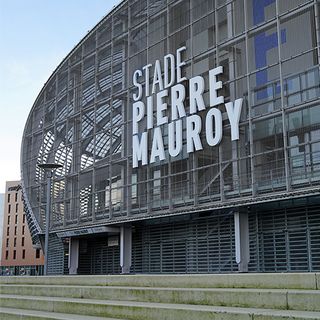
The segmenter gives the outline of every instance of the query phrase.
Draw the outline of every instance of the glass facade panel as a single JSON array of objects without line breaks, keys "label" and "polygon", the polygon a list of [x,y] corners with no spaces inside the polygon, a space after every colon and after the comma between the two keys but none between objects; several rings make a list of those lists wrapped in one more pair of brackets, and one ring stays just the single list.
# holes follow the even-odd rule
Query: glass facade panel
[{"label": "glass facade panel", "polygon": [[[156,0],[140,1],[121,1],[79,44],[61,64],[47,82],[33,106],[23,137],[22,168],[25,192],[29,202],[30,209],[41,229],[45,226],[43,201],[45,193],[44,175],[36,164],[54,162],[64,165],[55,172],[54,193],[54,228],[76,227],[96,219],[102,224],[115,223],[124,217],[130,221],[130,216],[155,217],[164,213],[168,215],[231,206],[248,205],[277,194],[284,196],[320,185],[320,113],[319,36],[316,32],[315,2],[305,0],[281,1],[239,0],[217,1],[201,0],[165,1]],[[184,111],[190,117],[190,78],[202,76],[204,87],[200,94],[206,108],[196,114],[201,120],[201,150],[194,153],[187,153],[188,139],[186,117],[182,118],[182,149],[178,156],[169,157],[169,136],[167,124],[161,126],[165,160],[155,158],[154,162],[133,169],[132,140],[134,95],[140,89],[132,82],[135,70],[141,70],[137,80],[145,92],[145,80],[152,86],[156,59],[160,62],[159,83],[165,75],[164,55],[173,54],[176,64],[177,50],[183,46],[181,76],[188,79],[179,83],[185,88]],[[143,131],[147,132],[147,145],[149,163],[157,120],[157,95],[162,87],[157,83],[151,99],[153,106],[148,109],[145,93],[140,101],[145,104],[144,115],[139,123],[140,139]],[[221,115],[222,137],[214,147],[206,140],[206,115],[214,107]],[[209,70],[222,66],[223,73],[217,75],[216,81],[221,81],[221,88],[217,88],[217,95],[224,97],[224,102],[210,107]],[[238,99],[243,99],[239,123],[239,139],[233,139],[234,130],[226,106],[228,102],[234,103]],[[167,87],[168,95],[164,99],[163,115],[168,115],[170,123],[172,115],[171,85]],[[147,131],[148,112],[152,113],[153,127]],[[151,65],[148,80],[143,66]],[[167,71],[178,73],[175,65],[174,70],[169,67]],[[218,133],[214,124],[211,135]]]}]

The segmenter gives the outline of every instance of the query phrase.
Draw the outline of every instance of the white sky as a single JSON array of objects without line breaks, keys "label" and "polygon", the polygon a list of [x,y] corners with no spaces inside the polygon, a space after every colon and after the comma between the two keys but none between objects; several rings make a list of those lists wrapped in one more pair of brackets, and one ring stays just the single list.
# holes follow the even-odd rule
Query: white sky
[{"label": "white sky", "polygon": [[22,134],[27,117],[34,102],[43,85],[60,62],[94,25],[111,10],[114,5],[120,3],[121,0],[0,0],[0,193],[4,193],[5,181],[20,179],[20,151]]}]

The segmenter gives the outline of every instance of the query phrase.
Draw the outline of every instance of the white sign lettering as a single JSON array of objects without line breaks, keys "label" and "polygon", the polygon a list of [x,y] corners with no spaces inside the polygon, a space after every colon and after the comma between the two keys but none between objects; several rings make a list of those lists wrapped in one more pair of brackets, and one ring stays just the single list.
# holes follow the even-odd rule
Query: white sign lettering
[{"label": "white sign lettering", "polygon": [[[154,65],[148,64],[140,70],[136,70],[133,74],[133,84],[137,90],[133,93],[132,128],[133,138],[132,142],[133,154],[133,167],[139,167],[139,161],[143,165],[166,159],[165,146],[170,157],[177,157],[183,151],[183,128],[186,127],[186,148],[188,154],[203,149],[200,133],[204,130],[208,145],[214,147],[222,141],[223,129],[221,106],[224,102],[224,96],[219,96],[218,92],[223,86],[222,81],[218,81],[218,76],[223,74],[223,67],[219,66],[209,71],[209,79],[207,84],[202,76],[198,75],[188,80],[183,74],[183,68],[186,64],[182,56],[187,47],[181,47],[176,51],[176,55],[168,54],[163,58],[163,62],[156,60]],[[225,110],[230,124],[232,141],[239,139],[239,125],[243,99],[241,98],[225,104]],[[204,94],[207,90],[209,94],[209,105],[205,104]],[[204,121],[202,116],[196,114],[207,110]],[[144,91],[141,78],[146,79]],[[189,98],[189,107],[186,106],[186,98]],[[153,83],[148,83],[151,75]],[[152,130],[152,137],[148,136]],[[151,151],[148,156],[148,147]],[[149,146],[148,141],[152,141]],[[146,104],[142,101],[143,97]]]}]

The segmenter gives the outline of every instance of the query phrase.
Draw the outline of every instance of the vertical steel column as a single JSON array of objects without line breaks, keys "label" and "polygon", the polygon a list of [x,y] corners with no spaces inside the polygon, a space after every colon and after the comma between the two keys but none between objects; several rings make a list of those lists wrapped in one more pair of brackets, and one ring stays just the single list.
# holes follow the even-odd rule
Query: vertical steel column
[{"label": "vertical steel column", "polygon": [[52,172],[48,170],[49,171],[46,171],[47,178],[46,207],[46,220],[45,239],[45,252],[44,271],[44,275],[47,275],[48,273],[48,248],[49,238],[50,218],[51,196],[51,184]]},{"label": "vertical steel column", "polygon": [[[127,106],[125,116],[126,114],[126,118],[124,122],[126,125],[126,137],[127,141],[126,148],[126,153],[125,157],[129,159],[132,154],[132,131],[129,130],[130,126],[130,121],[132,124],[132,109],[130,103],[130,86],[131,80],[129,75],[130,73],[130,58],[131,54],[130,49],[131,24],[130,14],[129,11],[130,9],[128,6],[128,21],[127,44],[126,73],[127,85],[126,96]],[[127,216],[131,216],[132,204],[132,159],[127,161],[127,200],[126,198],[127,204]],[[138,191],[138,178],[136,184],[136,188]],[[131,119],[128,117],[131,116]]]},{"label": "vertical steel column", "polygon": [[120,259],[121,273],[124,274],[129,274],[130,272],[131,263],[132,259],[132,227],[130,226],[122,225],[120,228]]},{"label": "vertical steel column", "polygon": [[288,148],[287,138],[286,127],[286,119],[284,107],[284,93],[283,76],[282,71],[281,50],[281,32],[280,28],[279,9],[279,2],[280,1],[276,0],[276,7],[277,25],[277,29],[278,51],[279,67],[280,79],[280,83],[281,103],[282,125],[284,149],[285,166],[286,186],[286,191],[290,191],[291,187],[290,174],[289,169]]},{"label": "vertical steel column", "polygon": [[234,212],[235,238],[236,261],[238,265],[239,272],[248,272],[248,265],[250,261],[249,235],[249,229],[248,212]]},{"label": "vertical steel column", "polygon": [[314,0],[314,4],[315,18],[315,23],[316,29],[315,34],[316,32],[317,46],[318,58],[319,70],[320,72],[320,21],[320,4],[319,0]]},{"label": "vertical steel column", "polygon": [[71,237],[69,241],[69,251],[68,264],[69,274],[72,275],[77,274],[79,262],[79,239],[77,238],[73,238]]},{"label": "vertical steel column", "polygon": [[251,110],[252,106],[251,96],[250,83],[250,73],[248,54],[249,50],[248,27],[248,17],[247,13],[248,13],[247,1],[245,0],[244,1],[244,7],[245,29],[245,43],[247,59],[246,60],[246,74],[247,72],[246,78],[248,93],[248,116],[249,138],[250,157],[251,175],[251,179],[252,195],[254,198],[257,194],[257,188],[255,176],[254,163],[254,150],[253,145],[252,118],[252,114]]},{"label": "vertical steel column", "polygon": [[[228,53],[229,76],[229,81],[232,79],[229,90],[230,90],[230,100],[235,102],[236,98],[236,87],[235,80],[237,76],[236,73],[236,68],[235,66],[237,62],[237,54],[234,49]],[[233,190],[239,190],[239,185],[240,185],[239,181],[238,158],[238,141],[231,141],[232,155],[232,159],[237,159],[236,161],[232,161],[232,171],[233,179],[232,184]],[[233,20],[234,4],[227,4],[227,27],[228,39],[231,39],[233,36],[233,31],[234,27]],[[234,179],[235,176],[238,179]]]},{"label": "vertical steel column", "polygon": [[[219,169],[220,185],[219,183],[220,189],[220,198],[222,202],[225,200],[224,191],[224,182],[222,164],[223,159],[222,155],[222,151],[223,149],[221,143],[220,143],[218,147],[219,153]],[[216,66],[220,65],[219,52],[218,42],[219,34],[218,13],[217,8],[217,0],[215,0],[215,27],[216,35],[215,39],[216,51]]]}]

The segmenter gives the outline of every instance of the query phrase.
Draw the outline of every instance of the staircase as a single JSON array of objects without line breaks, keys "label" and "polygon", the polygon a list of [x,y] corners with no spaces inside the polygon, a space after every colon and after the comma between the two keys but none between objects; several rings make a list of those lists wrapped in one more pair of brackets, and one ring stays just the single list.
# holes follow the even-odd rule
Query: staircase
[{"label": "staircase", "polygon": [[320,273],[299,273],[273,274],[265,273],[261,274],[169,275],[111,275],[92,276],[0,277],[0,319],[93,319],[176,320],[203,320],[212,319],[227,320],[232,319],[236,320],[299,319],[320,319]]}]

